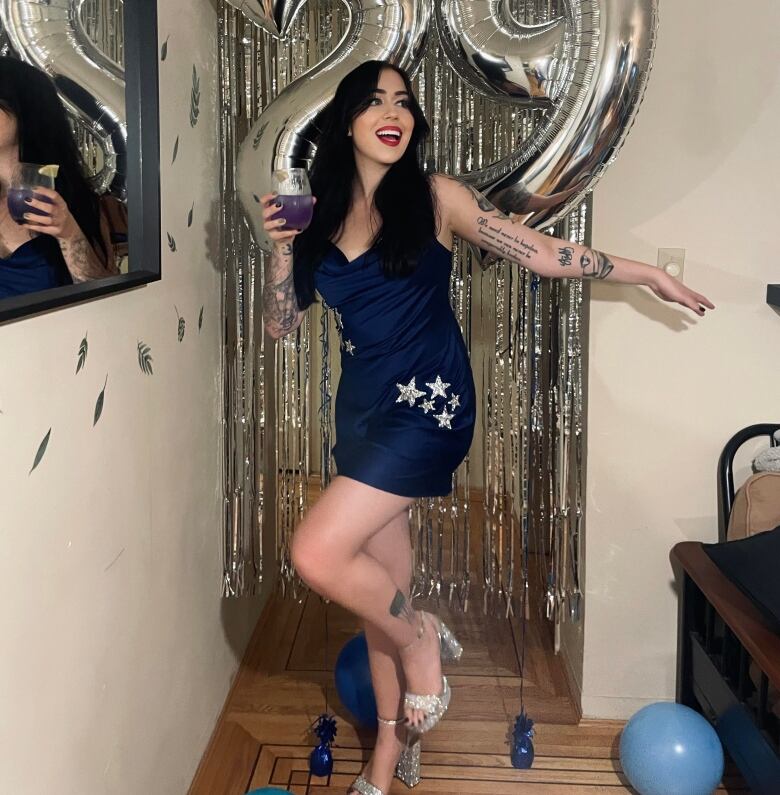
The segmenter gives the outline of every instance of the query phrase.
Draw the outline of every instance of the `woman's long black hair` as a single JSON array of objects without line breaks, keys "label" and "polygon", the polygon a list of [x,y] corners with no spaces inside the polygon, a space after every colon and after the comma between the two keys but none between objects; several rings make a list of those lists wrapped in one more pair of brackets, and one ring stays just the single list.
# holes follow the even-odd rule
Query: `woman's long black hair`
[{"label": "woman's long black hair", "polygon": [[54,187],[66,202],[71,213],[85,236],[97,250],[107,255],[106,245],[101,234],[99,200],[86,178],[84,165],[69,124],[67,114],[51,78],[38,68],[10,57],[0,57],[0,110],[11,114],[16,118],[20,161],[39,164],[56,164],[60,166]]},{"label": "woman's long black hair", "polygon": [[392,277],[408,275],[416,268],[418,254],[436,232],[435,198],[428,177],[421,168],[424,141],[430,128],[414,95],[410,81],[404,70],[384,61],[372,60],[361,64],[344,77],[338,86],[334,98],[321,113],[321,133],[309,175],[313,195],[318,197],[312,222],[305,231],[296,236],[293,242],[293,265],[296,294],[299,306],[303,310],[315,301],[314,273],[330,247],[329,241],[339,229],[347,215],[352,201],[354,181],[357,173],[353,149],[353,138],[348,136],[349,123],[368,107],[383,68],[394,69],[402,78],[409,93],[409,108],[414,118],[414,128],[404,154],[385,174],[375,191],[374,204],[383,222],[372,243],[378,253],[385,276]]}]

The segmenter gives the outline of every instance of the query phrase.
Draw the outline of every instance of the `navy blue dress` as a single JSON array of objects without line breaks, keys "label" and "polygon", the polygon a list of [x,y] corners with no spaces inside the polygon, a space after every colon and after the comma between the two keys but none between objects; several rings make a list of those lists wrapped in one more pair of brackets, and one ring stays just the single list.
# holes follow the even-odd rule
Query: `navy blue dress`
[{"label": "navy blue dress", "polygon": [[57,240],[53,236],[41,234],[22,244],[8,258],[0,258],[0,298],[12,297],[63,285],[72,284],[72,280]]},{"label": "navy blue dress", "polygon": [[444,496],[452,490],[452,474],[469,451],[475,422],[475,389],[466,347],[449,299],[451,252],[434,237],[422,252],[416,270],[408,277],[388,278],[383,274],[378,253],[372,248],[350,261],[334,243],[316,271],[315,284],[326,305],[335,310],[341,341],[342,373],[336,398],[336,443],[333,450],[337,473],[391,493],[409,497]]}]

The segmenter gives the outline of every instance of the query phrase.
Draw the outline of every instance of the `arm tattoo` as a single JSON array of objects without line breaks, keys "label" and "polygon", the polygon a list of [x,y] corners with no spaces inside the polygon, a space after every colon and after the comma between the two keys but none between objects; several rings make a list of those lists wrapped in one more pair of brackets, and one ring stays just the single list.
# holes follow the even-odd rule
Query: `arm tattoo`
[{"label": "arm tattoo", "polygon": [[415,624],[415,613],[410,604],[406,599],[403,593],[399,590],[397,590],[389,609],[390,614],[395,617],[401,617],[406,619],[411,624]]},{"label": "arm tattoo", "polygon": [[461,185],[469,190],[477,205],[481,211],[490,215],[479,216],[477,220],[479,237],[483,240],[486,248],[497,252],[502,256],[520,263],[524,260],[530,260],[540,253],[532,241],[526,239],[521,233],[509,232],[504,231],[499,225],[491,225],[491,221],[502,220],[508,220],[514,225],[519,224],[519,218],[509,216],[494,206],[485,196],[468,184],[455,180]]},{"label": "arm tattoo", "polygon": [[493,212],[496,217],[506,220],[510,220],[508,216],[498,209],[482,194],[470,185],[466,185],[466,186],[472,194],[479,208],[484,212]]},{"label": "arm tattoo", "polygon": [[112,271],[104,265],[92,246],[82,233],[78,237],[71,239],[59,239],[60,248],[69,271],[75,283],[111,275]]},{"label": "arm tattoo", "polygon": [[540,253],[533,242],[525,238],[522,233],[510,232],[505,231],[500,225],[491,225],[491,219],[485,216],[477,218],[478,233],[484,242],[485,247],[497,252],[502,256],[522,264],[524,260],[531,260]]},{"label": "arm tattoo", "polygon": [[298,314],[298,307],[294,285],[293,272],[289,258],[292,253],[292,245],[287,243],[282,246],[281,252],[274,248],[271,260],[271,265],[263,290],[263,306],[265,322],[271,322],[276,325],[282,334],[288,333],[295,328]]},{"label": "arm tattoo", "polygon": [[571,247],[564,247],[558,249],[559,255],[559,261],[561,266],[564,267],[570,266],[572,263],[572,258],[575,250]]},{"label": "arm tattoo", "polygon": [[580,266],[582,270],[583,278],[605,279],[608,274],[613,270],[614,266],[606,255],[596,250],[586,248],[580,258]]}]

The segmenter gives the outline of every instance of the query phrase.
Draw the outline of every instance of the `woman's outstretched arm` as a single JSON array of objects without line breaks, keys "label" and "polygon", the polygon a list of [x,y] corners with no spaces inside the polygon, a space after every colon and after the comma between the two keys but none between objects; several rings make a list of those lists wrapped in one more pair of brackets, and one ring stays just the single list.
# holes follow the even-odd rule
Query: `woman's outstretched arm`
[{"label": "woman's outstretched arm", "polygon": [[432,179],[438,198],[453,234],[497,256],[511,260],[543,276],[557,278],[588,278],[622,283],[648,286],[663,300],[679,303],[700,315],[704,314],[705,308],[713,309],[714,305],[704,296],[695,292],[662,270],[641,262],[615,256],[565,240],[540,233],[511,218],[495,207],[482,193],[458,179],[437,173]]}]

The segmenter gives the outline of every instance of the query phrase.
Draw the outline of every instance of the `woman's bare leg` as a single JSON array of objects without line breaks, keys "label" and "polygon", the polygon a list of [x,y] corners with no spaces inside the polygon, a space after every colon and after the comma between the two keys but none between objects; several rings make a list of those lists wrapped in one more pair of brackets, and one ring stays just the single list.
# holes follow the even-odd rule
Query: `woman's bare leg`
[{"label": "woman's bare leg", "polygon": [[[334,479],[317,502],[308,512],[293,537],[292,552],[293,562],[301,577],[313,590],[345,607],[383,632],[399,650],[409,692],[431,694],[441,692],[441,669],[437,637],[430,626],[423,637],[417,641],[419,617],[412,609],[407,593],[399,588],[383,565],[364,551],[365,543],[407,507],[413,499],[387,493],[340,475]],[[406,715],[413,725],[418,725],[424,716],[422,710],[405,709]],[[416,640],[410,649],[404,648]]]},{"label": "woman's bare leg", "polygon": [[[382,630],[370,621],[364,619],[363,624],[368,644],[370,662],[378,715],[390,719],[398,718],[403,712],[403,697],[405,689],[405,677],[397,647]],[[410,603],[410,588],[412,573],[412,552],[409,534],[408,510],[404,509],[382,529],[370,538],[363,547],[364,551],[379,562],[387,571],[393,581]]]},{"label": "woman's bare leg", "polygon": [[365,552],[363,548],[369,538],[379,531],[411,503],[412,499],[388,493],[345,477],[336,477],[308,512],[293,536],[292,557],[297,573],[315,591],[377,626],[399,647],[412,643],[416,636],[415,616],[407,599],[382,564]]},{"label": "woman's bare leg", "polygon": [[[403,696],[405,688],[405,679],[398,651],[394,643],[372,622],[363,620],[367,642],[372,682],[379,717],[395,719],[403,715]],[[405,508],[401,513],[370,538],[363,547],[364,551],[384,566],[397,586],[408,599],[411,578],[412,553],[409,535],[408,512]],[[369,762],[364,771],[364,776],[384,792],[388,793],[404,740],[406,729],[403,723],[393,727],[378,722],[376,746]]]}]

